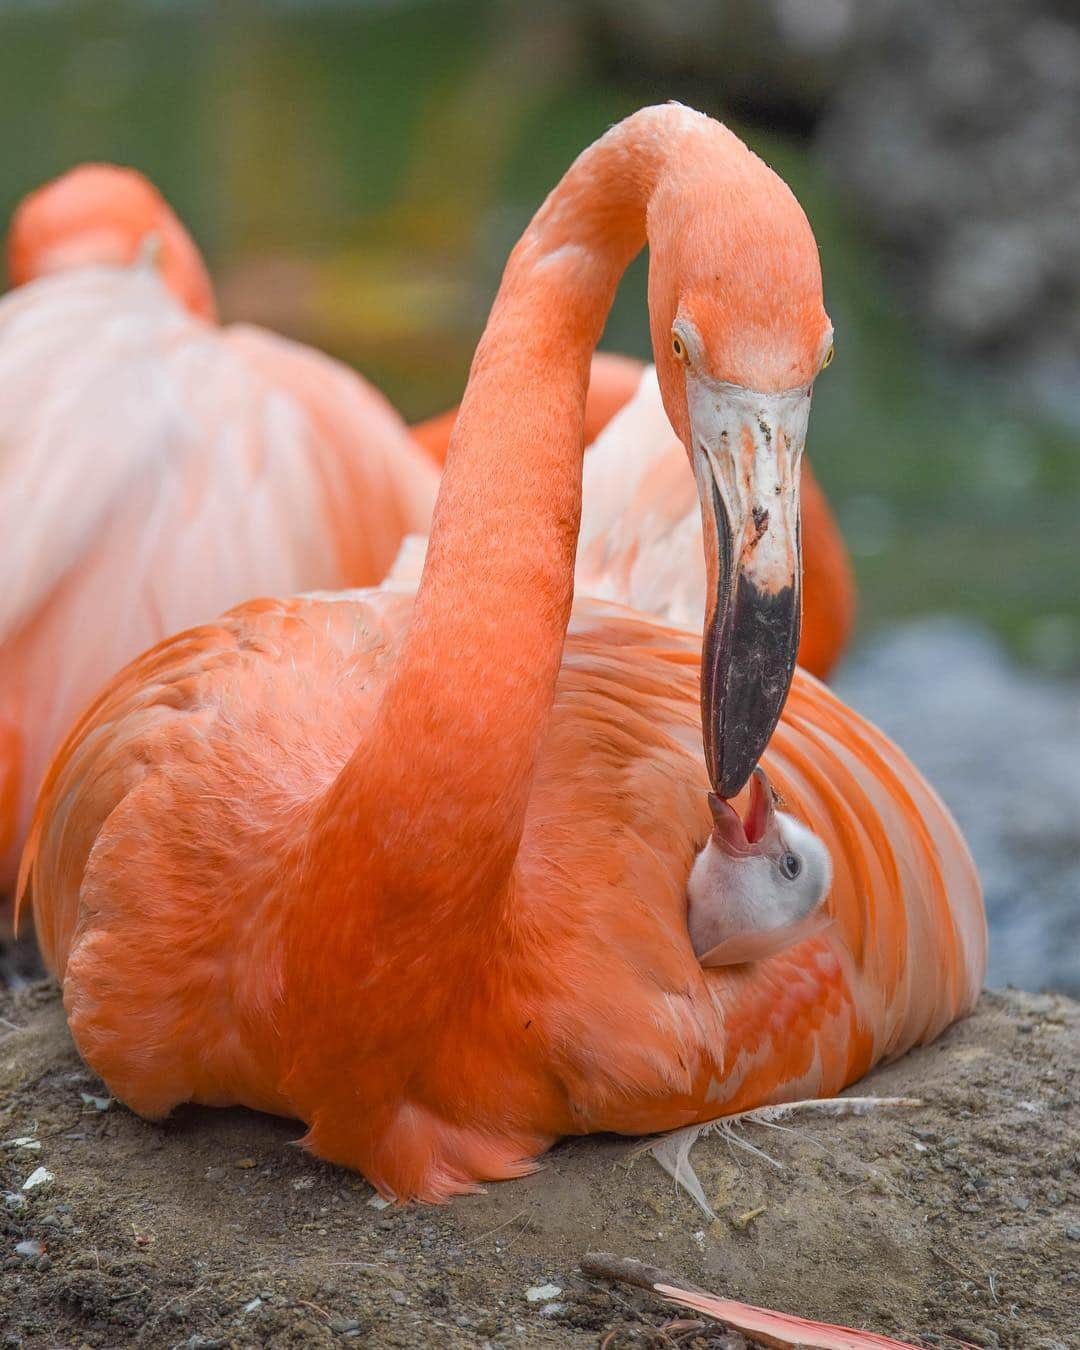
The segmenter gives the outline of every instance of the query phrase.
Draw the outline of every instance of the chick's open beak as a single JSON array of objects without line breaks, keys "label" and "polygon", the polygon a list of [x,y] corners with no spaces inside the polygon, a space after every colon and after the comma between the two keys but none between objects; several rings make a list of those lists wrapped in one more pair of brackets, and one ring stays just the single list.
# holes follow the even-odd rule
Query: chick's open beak
[{"label": "chick's open beak", "polygon": [[708,582],[702,656],[701,695],[705,758],[713,791],[724,799],[734,796],[747,782],[779,719],[796,664],[800,627],[801,544],[799,534],[799,473],[810,403],[809,388],[768,394],[688,376],[688,408],[693,439],[692,457],[701,503]]}]

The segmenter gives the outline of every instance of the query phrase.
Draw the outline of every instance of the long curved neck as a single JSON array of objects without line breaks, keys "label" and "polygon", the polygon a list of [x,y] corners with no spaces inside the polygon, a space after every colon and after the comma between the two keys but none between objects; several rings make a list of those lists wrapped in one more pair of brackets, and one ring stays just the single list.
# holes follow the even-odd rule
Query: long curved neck
[{"label": "long curved neck", "polygon": [[[584,411],[591,358],[622,271],[645,242],[648,202],[683,136],[707,119],[673,106],[647,110],[616,126],[578,159],[533,219],[511,256],[474,362],[449,451],[412,623],[385,691],[371,742],[353,759],[336,786],[332,808],[358,828],[373,804],[393,802],[393,875],[427,894],[434,874],[460,905],[468,893],[489,895],[508,877],[519,845],[539,746],[552,702],[571,605],[580,509]],[[378,808],[367,833],[379,832]]]}]

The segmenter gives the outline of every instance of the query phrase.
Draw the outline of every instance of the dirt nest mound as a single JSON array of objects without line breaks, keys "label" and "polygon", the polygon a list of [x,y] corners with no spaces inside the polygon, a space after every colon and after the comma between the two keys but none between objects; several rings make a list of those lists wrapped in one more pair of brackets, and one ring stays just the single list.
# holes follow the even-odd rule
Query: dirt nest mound
[{"label": "dirt nest mound", "polygon": [[[1080,1005],[1061,997],[987,993],[974,1015],[935,1044],[869,1076],[859,1093],[921,1097],[925,1106],[902,1113],[797,1122],[791,1134],[750,1125],[742,1133],[781,1167],[715,1137],[698,1144],[692,1160],[719,1218],[712,1224],[647,1155],[634,1158],[628,1141],[602,1137],[570,1141],[551,1152],[541,1173],[438,1208],[378,1208],[365,1181],[292,1148],[296,1123],[236,1110],[183,1109],[162,1127],[144,1123],[113,1102],[76,1057],[55,990],[41,982],[0,1000],[0,1162],[6,1194],[0,1255],[0,1346],[318,1346],[351,1340],[371,1346],[656,1346],[676,1344],[658,1330],[674,1315],[649,1294],[583,1277],[577,1265],[586,1252],[601,1249],[663,1267],[716,1292],[807,1316],[872,1328],[929,1346],[972,1345],[1047,1350],[1079,1346],[1072,1281],[1080,1251],[1077,1172]],[[680,1333],[680,1346],[744,1347],[747,1343],[718,1329]],[[23,1189],[39,1167],[52,1177]]]}]

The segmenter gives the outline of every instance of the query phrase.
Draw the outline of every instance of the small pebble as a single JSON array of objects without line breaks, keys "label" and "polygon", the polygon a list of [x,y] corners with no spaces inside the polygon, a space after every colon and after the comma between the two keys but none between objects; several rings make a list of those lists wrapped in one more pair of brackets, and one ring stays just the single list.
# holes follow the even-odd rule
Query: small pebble
[{"label": "small pebble", "polygon": [[45,1249],[43,1244],[39,1240],[33,1239],[27,1239],[17,1243],[14,1249],[17,1255],[21,1256],[28,1259],[33,1258],[37,1258],[43,1255]]},{"label": "small pebble", "polygon": [[4,1141],[3,1147],[8,1148],[12,1148],[27,1152],[40,1152],[41,1148],[41,1142],[31,1136],[21,1136]]},{"label": "small pebble", "polygon": [[49,1184],[55,1180],[54,1174],[49,1171],[44,1166],[40,1166],[33,1171],[22,1184],[22,1191],[29,1191],[43,1185]]},{"label": "small pebble", "polygon": [[1065,1232],[1068,1239],[1075,1241],[1080,1241],[1080,1224],[1073,1223],[1066,1226]]},{"label": "small pebble", "polygon": [[547,1302],[556,1298],[562,1293],[561,1287],[549,1283],[542,1285],[532,1286],[525,1291],[525,1298],[529,1303]]}]

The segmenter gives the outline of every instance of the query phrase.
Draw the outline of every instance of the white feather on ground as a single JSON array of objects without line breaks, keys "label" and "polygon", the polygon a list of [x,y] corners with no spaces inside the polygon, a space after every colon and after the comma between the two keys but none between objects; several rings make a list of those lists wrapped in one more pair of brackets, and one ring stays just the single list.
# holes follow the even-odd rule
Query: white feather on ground
[{"label": "white feather on ground", "polygon": [[645,1144],[638,1152],[649,1152],[667,1173],[688,1193],[711,1220],[717,1217],[707,1200],[700,1182],[690,1161],[690,1152],[701,1137],[718,1132],[729,1142],[747,1151],[781,1171],[782,1165],[736,1132],[736,1126],[754,1124],[775,1128],[785,1128],[779,1123],[797,1115],[842,1116],[863,1115],[879,1109],[911,1109],[922,1105],[921,1099],[898,1097],[838,1097],[821,1099],[811,1099],[765,1106],[717,1118],[712,1121],[683,1128],[661,1136]]}]

